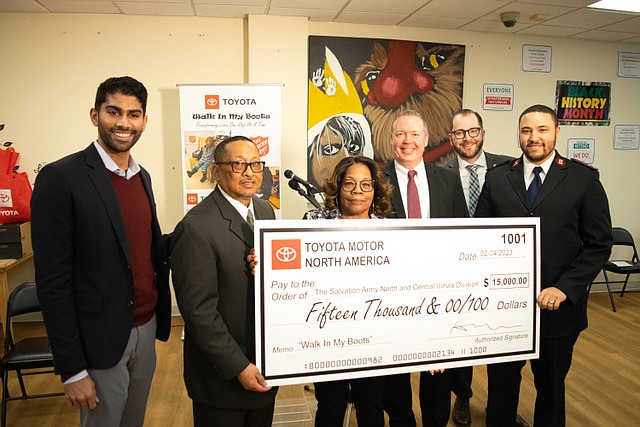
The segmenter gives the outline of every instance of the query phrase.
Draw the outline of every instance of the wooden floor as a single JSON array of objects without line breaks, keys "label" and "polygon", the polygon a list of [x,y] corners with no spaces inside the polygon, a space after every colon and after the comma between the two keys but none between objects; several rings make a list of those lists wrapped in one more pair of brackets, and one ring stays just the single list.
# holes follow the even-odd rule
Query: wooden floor
[{"label": "wooden floor", "polygon": [[[575,349],[573,365],[567,380],[567,426],[640,426],[640,292],[631,292],[622,298],[616,297],[619,312],[613,313],[606,293],[591,294],[589,305],[590,327],[581,334]],[[158,364],[149,400],[145,426],[192,426],[191,404],[182,381],[182,347],[180,339],[181,327],[176,326],[168,343],[157,343]],[[79,416],[77,412],[67,407],[63,397],[8,402],[8,427],[51,427],[78,425]],[[313,394],[303,389],[303,385],[282,387],[278,395],[274,425],[297,427],[312,426],[315,401]],[[474,398],[470,401],[474,426],[484,425],[484,406],[486,402],[486,371],[484,367],[475,367],[473,384]],[[535,395],[529,366],[523,368],[523,379],[521,391],[519,413],[531,423]],[[61,389],[58,378],[51,375],[39,375],[27,379],[28,390],[39,391],[45,390],[54,391]],[[36,325],[19,325],[15,333],[32,334],[42,326]],[[414,412],[419,416],[417,404],[417,377],[414,373]],[[17,379],[11,374],[10,389],[14,396],[18,393]],[[349,426],[357,426],[354,415]]]}]

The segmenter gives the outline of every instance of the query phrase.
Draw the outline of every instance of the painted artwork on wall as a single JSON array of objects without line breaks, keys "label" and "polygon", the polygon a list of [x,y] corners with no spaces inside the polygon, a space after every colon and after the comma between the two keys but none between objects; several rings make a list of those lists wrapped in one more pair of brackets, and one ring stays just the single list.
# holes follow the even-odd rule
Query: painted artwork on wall
[{"label": "painted artwork on wall", "polygon": [[461,108],[463,81],[465,46],[461,45],[401,40],[309,36],[307,170],[308,180],[319,188],[341,159],[348,156],[364,155],[373,158],[382,164],[392,160],[391,127],[397,111],[412,109],[418,111],[426,121],[429,131],[429,141],[424,157],[426,162],[444,163],[453,155],[447,138],[453,113]]}]

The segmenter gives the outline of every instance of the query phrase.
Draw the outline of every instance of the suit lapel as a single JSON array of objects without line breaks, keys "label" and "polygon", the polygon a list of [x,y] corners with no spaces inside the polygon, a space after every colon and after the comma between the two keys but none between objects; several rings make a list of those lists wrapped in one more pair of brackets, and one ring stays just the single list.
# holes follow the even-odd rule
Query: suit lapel
[{"label": "suit lapel", "polygon": [[253,238],[253,231],[244,219],[240,215],[237,210],[233,207],[221,192],[217,186],[213,193],[213,197],[220,209],[222,217],[229,222],[229,230],[248,245],[252,248],[254,243]]},{"label": "suit lapel", "polygon": [[510,168],[510,172],[508,175],[508,179],[510,184],[514,190],[520,200],[524,206],[527,210],[529,209],[528,205],[527,196],[524,178],[524,174],[522,161],[522,157],[521,157],[511,162]]},{"label": "suit lapel", "polygon": [[386,165],[383,169],[384,174],[388,177],[389,181],[393,186],[395,190],[392,193],[392,206],[393,212],[397,218],[406,218],[406,214],[405,212],[401,194],[398,185],[398,180],[397,175],[395,169],[395,164],[393,160]]},{"label": "suit lapel", "polygon": [[87,165],[89,169],[88,173],[89,177],[96,189],[104,205],[105,210],[110,219],[111,223],[120,245],[126,257],[128,262],[130,262],[129,244],[128,243],[124,222],[116,194],[108,174],[109,173],[93,144],[83,151],[84,152]]},{"label": "suit lapel", "polygon": [[568,165],[567,167],[568,160],[562,157],[557,152],[552,164],[549,169],[548,173],[540,189],[535,202],[534,207],[540,204],[547,196],[551,194],[554,190],[566,177],[568,170]]}]

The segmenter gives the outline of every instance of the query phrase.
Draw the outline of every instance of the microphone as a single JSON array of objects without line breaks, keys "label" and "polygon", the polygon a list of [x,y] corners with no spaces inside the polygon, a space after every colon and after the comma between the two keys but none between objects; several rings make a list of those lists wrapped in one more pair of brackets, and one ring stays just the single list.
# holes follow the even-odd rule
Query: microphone
[{"label": "microphone", "polygon": [[296,175],[290,170],[288,169],[284,171],[284,176],[289,179],[292,180],[289,183],[290,187],[293,188],[291,183],[292,181],[297,183],[302,185],[307,188],[310,193],[321,193],[321,191],[319,190],[313,185],[307,181]]}]

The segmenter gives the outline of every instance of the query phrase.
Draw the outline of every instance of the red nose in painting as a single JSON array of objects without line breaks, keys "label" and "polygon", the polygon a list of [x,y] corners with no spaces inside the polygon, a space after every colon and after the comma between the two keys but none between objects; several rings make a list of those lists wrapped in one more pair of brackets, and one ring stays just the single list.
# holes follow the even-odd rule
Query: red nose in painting
[{"label": "red nose in painting", "polygon": [[433,79],[416,66],[416,42],[393,40],[389,42],[387,64],[381,71],[375,82],[373,89],[368,96],[370,104],[385,107],[397,107],[404,103],[411,94],[424,94],[432,90],[434,86]]}]

